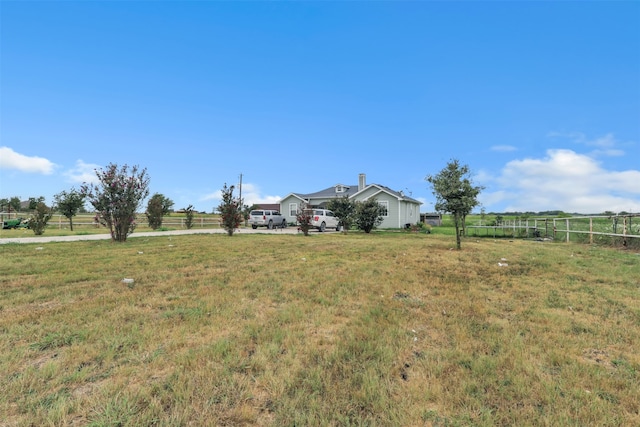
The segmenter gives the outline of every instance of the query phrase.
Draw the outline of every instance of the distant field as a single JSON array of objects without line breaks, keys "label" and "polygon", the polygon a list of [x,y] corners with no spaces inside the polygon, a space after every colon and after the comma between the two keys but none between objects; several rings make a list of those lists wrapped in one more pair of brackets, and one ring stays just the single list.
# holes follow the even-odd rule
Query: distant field
[{"label": "distant field", "polygon": [[499,239],[465,239],[462,251],[455,251],[452,235],[378,232],[368,235],[362,233],[297,235],[203,235],[138,238],[119,245],[107,241],[0,245],[0,373],[0,425],[181,426],[187,425],[334,426],[537,426],[541,425],[640,426],[640,257],[639,252],[576,244]]}]

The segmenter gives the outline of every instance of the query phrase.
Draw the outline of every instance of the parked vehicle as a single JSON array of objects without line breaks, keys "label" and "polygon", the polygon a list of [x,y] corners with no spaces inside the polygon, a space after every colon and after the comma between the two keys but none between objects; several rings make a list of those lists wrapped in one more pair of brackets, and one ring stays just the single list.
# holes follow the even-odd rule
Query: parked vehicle
[{"label": "parked vehicle", "polygon": [[261,226],[265,226],[269,229],[273,229],[275,227],[280,227],[284,228],[287,226],[286,219],[281,215],[279,211],[273,210],[252,210],[249,215],[249,219],[248,222],[254,230]]},{"label": "parked vehicle", "polygon": [[3,221],[3,226],[1,228],[6,229],[29,228],[28,224],[28,220],[25,221],[23,218],[19,218],[15,219],[11,219]]},{"label": "parked vehicle", "polygon": [[328,228],[339,230],[339,220],[332,211],[325,209],[312,209],[313,213],[311,223],[312,227],[315,227],[318,231],[323,232]]}]

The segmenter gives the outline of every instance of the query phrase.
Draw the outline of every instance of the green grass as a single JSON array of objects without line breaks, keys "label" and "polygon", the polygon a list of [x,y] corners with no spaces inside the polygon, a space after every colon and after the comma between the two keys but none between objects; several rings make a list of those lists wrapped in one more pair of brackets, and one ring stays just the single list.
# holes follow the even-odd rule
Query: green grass
[{"label": "green grass", "polygon": [[[462,251],[455,251],[452,235],[382,232],[372,233],[293,235],[195,235],[133,239],[123,244],[100,241],[0,246],[0,390],[0,425],[180,426],[185,425],[455,426],[640,425],[640,355],[640,257],[633,251],[574,244],[466,238]],[[121,283],[124,277],[135,279],[133,284]]]}]

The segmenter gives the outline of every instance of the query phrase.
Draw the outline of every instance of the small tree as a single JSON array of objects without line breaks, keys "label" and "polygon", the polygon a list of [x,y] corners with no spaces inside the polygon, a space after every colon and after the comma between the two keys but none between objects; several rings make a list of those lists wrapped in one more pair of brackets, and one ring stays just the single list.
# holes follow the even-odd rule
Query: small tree
[{"label": "small tree", "polygon": [[185,225],[187,229],[191,229],[193,227],[194,215],[194,209],[192,205],[189,205],[188,207],[184,209],[185,215]]},{"label": "small tree", "polygon": [[172,200],[159,193],[155,193],[149,200],[145,214],[146,215],[149,227],[155,230],[162,226],[163,218],[164,216],[169,214],[174,204]]},{"label": "small tree", "polygon": [[38,197],[30,197],[29,200],[29,204],[28,206],[29,210],[33,210],[32,211],[36,209],[38,205],[38,203],[44,203],[45,198],[42,196]]},{"label": "small tree", "polygon": [[327,204],[327,208],[332,211],[339,220],[343,233],[346,233],[351,227],[355,220],[356,205],[348,196],[340,197],[339,198],[333,199]]},{"label": "small tree", "polygon": [[53,196],[56,204],[56,209],[68,219],[70,224],[70,230],[73,231],[73,222],[72,218],[76,215],[83,206],[85,197],[78,191],[73,188],[68,192],[63,191]]},{"label": "small tree", "polygon": [[309,209],[307,204],[302,204],[300,209],[296,212],[296,218],[298,226],[305,236],[308,236],[310,228],[312,228],[313,212],[311,209]]},{"label": "small tree", "polygon": [[434,195],[436,199],[435,209],[440,212],[445,212],[453,215],[456,232],[456,245],[457,249],[461,249],[461,236],[464,231],[464,221],[473,208],[479,204],[477,197],[480,192],[484,187],[478,186],[474,186],[471,180],[468,176],[470,172],[468,165],[460,165],[459,160],[453,159],[436,175],[429,175],[425,178],[432,186]]},{"label": "small tree", "polygon": [[374,228],[381,224],[383,220],[383,215],[382,217],[383,210],[382,206],[378,203],[376,198],[369,198],[368,200],[356,202],[355,219],[355,223],[358,229],[362,230],[366,233],[370,233]]},{"label": "small tree", "polygon": [[127,238],[136,228],[136,213],[142,202],[149,194],[149,180],[146,169],[139,170],[138,166],[133,166],[130,170],[127,164],[120,168],[115,164],[109,164],[105,170],[95,170],[100,184],[82,184],[81,193],[88,198],[96,213],[96,218],[99,223],[109,228],[112,240],[118,242],[125,242]]},{"label": "small tree", "polygon": [[50,208],[42,201],[35,202],[34,210],[30,217],[28,221],[29,228],[33,230],[35,235],[42,235],[44,232],[48,222],[52,218],[53,214]]},{"label": "small tree", "polygon": [[227,232],[228,236],[232,236],[235,230],[239,228],[243,221],[243,216],[241,210],[242,201],[233,197],[234,185],[228,187],[225,182],[223,189],[221,190],[222,194],[222,201],[218,208],[221,215],[221,223],[223,227]]},{"label": "small tree", "polygon": [[249,225],[248,224],[248,221],[250,217],[250,213],[252,210],[259,209],[259,206],[256,204],[250,205],[252,206],[244,205],[242,208],[242,213],[244,221],[245,226]]},{"label": "small tree", "polygon": [[13,198],[12,196],[8,202],[9,212],[11,212],[12,207],[15,212],[19,212],[21,208],[21,201],[19,197],[15,196]]}]

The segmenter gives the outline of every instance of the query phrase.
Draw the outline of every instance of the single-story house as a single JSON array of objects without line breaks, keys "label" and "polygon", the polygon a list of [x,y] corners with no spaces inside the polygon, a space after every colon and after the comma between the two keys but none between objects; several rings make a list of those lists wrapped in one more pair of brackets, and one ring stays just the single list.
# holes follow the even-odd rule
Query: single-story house
[{"label": "single-story house", "polygon": [[383,220],[379,228],[404,228],[406,224],[417,224],[420,220],[420,208],[421,202],[406,195],[401,191],[395,191],[385,186],[377,184],[366,184],[366,174],[359,174],[358,185],[337,184],[314,193],[305,194],[297,193],[290,193],[280,201],[280,211],[289,223],[295,223],[297,213],[304,204],[310,207],[325,208],[328,202],[333,199],[347,196],[354,201],[364,201],[374,197],[384,209]]}]

